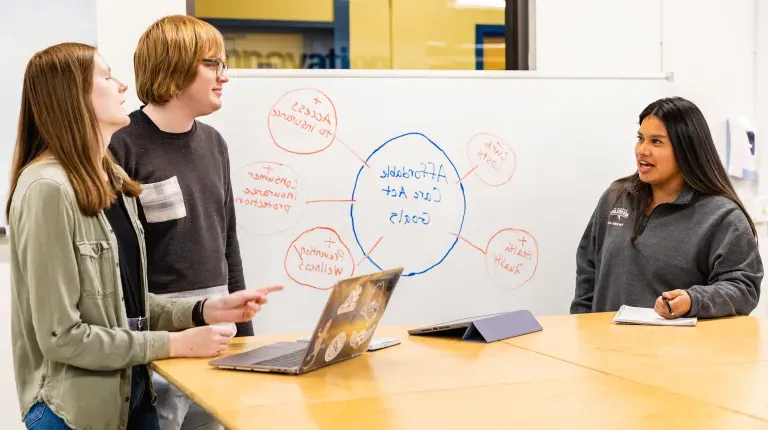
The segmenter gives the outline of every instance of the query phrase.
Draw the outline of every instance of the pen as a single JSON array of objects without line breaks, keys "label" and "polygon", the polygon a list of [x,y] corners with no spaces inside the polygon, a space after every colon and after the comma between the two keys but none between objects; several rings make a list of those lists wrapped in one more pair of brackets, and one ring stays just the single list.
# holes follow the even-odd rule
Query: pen
[{"label": "pen", "polygon": [[666,305],[667,308],[670,315],[674,315],[674,313],[670,305],[668,300],[667,299],[662,297],[662,299]]}]

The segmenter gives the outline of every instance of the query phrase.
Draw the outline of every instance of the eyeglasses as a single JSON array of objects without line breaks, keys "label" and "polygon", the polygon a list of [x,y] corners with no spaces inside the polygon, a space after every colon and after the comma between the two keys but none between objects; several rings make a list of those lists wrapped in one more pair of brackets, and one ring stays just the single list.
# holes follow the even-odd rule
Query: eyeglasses
[{"label": "eyeglasses", "polygon": [[221,76],[224,72],[228,70],[228,65],[223,61],[219,59],[213,58],[206,58],[201,61],[208,63],[217,64],[217,76],[221,77]]}]

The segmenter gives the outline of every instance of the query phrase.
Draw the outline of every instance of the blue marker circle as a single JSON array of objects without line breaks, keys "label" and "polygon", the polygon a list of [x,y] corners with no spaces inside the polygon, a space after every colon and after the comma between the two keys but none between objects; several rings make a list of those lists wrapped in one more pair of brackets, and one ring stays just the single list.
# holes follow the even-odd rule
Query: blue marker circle
[{"label": "blue marker circle", "polygon": [[[389,144],[399,139],[409,136],[417,136],[424,139],[443,155],[453,170],[457,178],[462,178],[453,162],[443,149],[425,135],[417,132],[410,132],[395,137],[385,142],[371,153],[366,159],[364,164],[357,173],[352,193],[350,209],[350,215],[352,223],[352,228],[356,243],[364,256],[369,250],[362,244],[358,234],[358,226],[354,215],[355,209],[356,194],[361,175],[367,167],[366,166],[377,153]],[[404,272],[402,276],[413,276],[422,274],[431,270],[442,263],[454,248],[459,239],[458,237],[461,233],[466,213],[466,194],[462,182],[458,184],[461,191],[462,212],[455,239],[449,245],[445,252],[436,262],[429,264],[427,268],[408,272]],[[376,261],[373,256],[368,256],[368,260],[379,270],[384,270]],[[369,247],[374,246],[374,243],[366,244]]]}]

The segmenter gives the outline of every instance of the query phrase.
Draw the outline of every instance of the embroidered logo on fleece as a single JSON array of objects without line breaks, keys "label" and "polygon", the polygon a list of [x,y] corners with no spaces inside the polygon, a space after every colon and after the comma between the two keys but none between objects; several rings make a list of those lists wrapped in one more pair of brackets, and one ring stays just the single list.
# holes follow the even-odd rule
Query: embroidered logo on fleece
[{"label": "embroidered logo on fleece", "polygon": [[[629,217],[629,214],[627,210],[623,208],[614,208],[610,211],[608,225],[612,225],[615,226],[620,227],[624,225],[623,221]],[[614,216],[616,219],[616,221],[613,221]]]}]

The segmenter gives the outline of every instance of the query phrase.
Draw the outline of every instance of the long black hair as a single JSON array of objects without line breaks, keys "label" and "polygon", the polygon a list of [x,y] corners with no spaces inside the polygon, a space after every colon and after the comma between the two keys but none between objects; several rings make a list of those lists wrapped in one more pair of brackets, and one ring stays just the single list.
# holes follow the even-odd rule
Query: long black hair
[{"label": "long black hair", "polygon": [[[703,114],[695,104],[681,97],[661,98],[649,105],[639,114],[639,125],[646,117],[653,116],[659,119],[665,125],[678,166],[686,183],[700,194],[725,196],[735,202],[747,218],[754,236],[757,237],[757,232],[753,221],[735,191],[717,152],[709,127]],[[651,185],[640,180],[638,172],[632,175],[618,180],[613,185],[618,192],[617,196],[627,196],[634,210],[635,216],[632,243],[634,244],[638,235],[642,215],[653,198]]]}]

